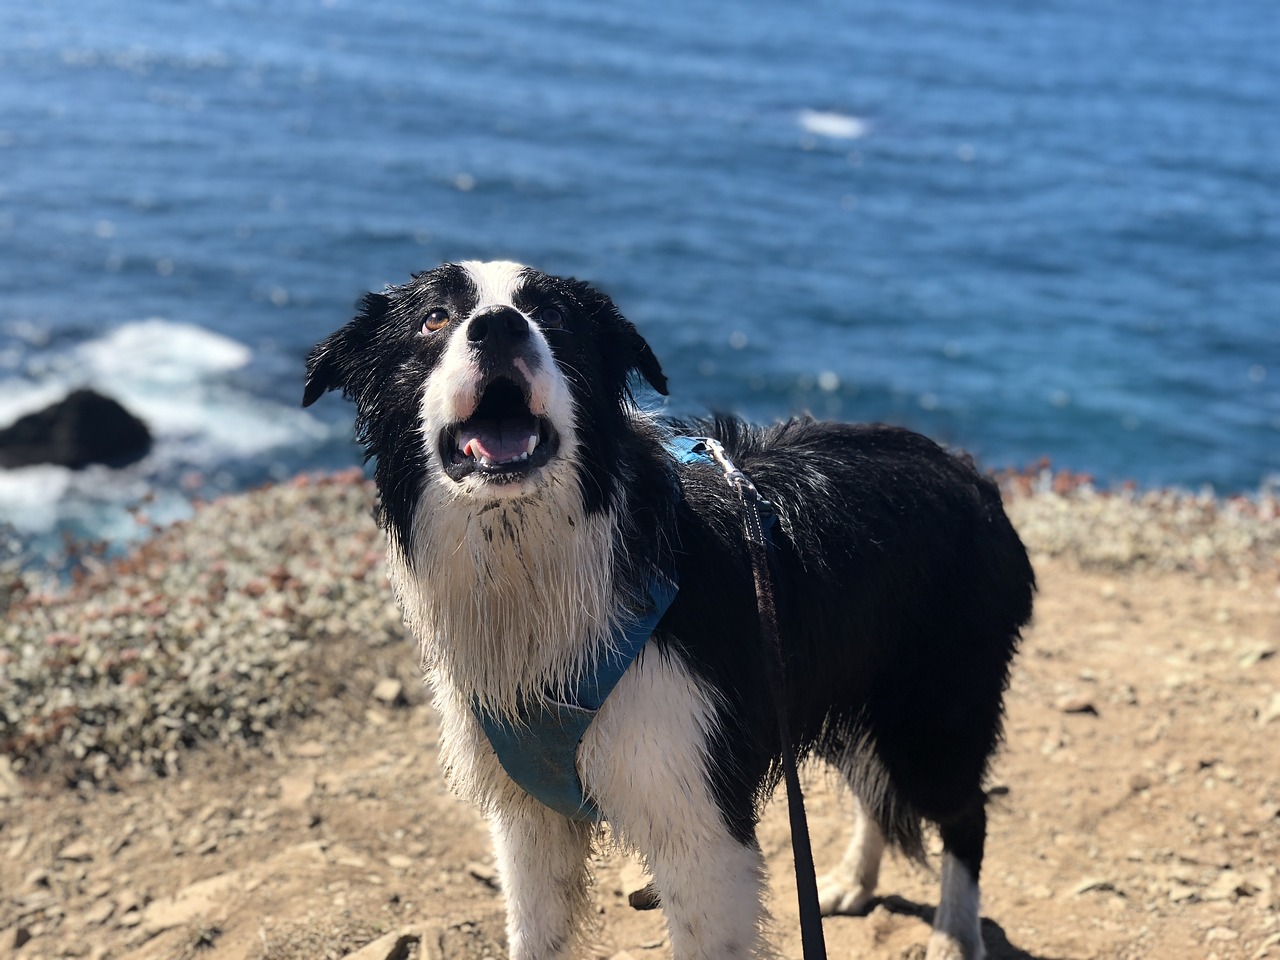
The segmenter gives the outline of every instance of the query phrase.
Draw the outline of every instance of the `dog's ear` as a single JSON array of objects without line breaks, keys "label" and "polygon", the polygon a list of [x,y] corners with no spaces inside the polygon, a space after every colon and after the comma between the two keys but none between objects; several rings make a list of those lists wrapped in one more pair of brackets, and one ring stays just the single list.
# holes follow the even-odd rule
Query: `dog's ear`
[{"label": "dog's ear", "polygon": [[630,342],[629,348],[633,357],[631,368],[637,370],[646,381],[661,395],[668,396],[668,384],[659,362],[648,343],[629,321],[623,321],[628,329]]},{"label": "dog's ear", "polygon": [[368,363],[368,350],[376,330],[385,316],[391,300],[385,294],[367,293],[359,303],[360,313],[348,324],[314,347],[307,360],[307,375],[302,405],[308,407],[327,391],[341,389],[348,395],[352,394],[353,377]]},{"label": "dog's ear", "polygon": [[584,283],[577,283],[577,292],[595,315],[600,330],[605,364],[624,382],[632,371],[637,371],[653,389],[663,396],[668,395],[668,384],[659,362],[651,347],[633,324],[624,317],[608,296]]}]

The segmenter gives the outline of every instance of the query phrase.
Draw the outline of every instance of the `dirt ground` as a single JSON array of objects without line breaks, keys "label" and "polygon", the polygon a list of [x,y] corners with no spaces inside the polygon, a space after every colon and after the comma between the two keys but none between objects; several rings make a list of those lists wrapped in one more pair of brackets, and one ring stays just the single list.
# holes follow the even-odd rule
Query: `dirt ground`
[{"label": "dirt ground", "polygon": [[[1220,582],[1175,574],[1083,572],[1064,560],[1040,560],[1037,616],[1017,662],[1008,703],[1007,742],[995,767],[983,904],[985,940],[992,958],[1280,958],[1280,590],[1275,579]],[[0,765],[0,958],[244,958],[248,960],[479,958],[502,956],[502,916],[486,833],[477,814],[447,794],[435,761],[437,724],[416,676],[412,646],[364,650],[354,636],[349,650],[333,651],[326,663],[345,675],[331,707],[248,752],[205,749],[188,755],[178,777],[118,782],[114,789],[69,788],[59,778],[20,779]],[[830,957],[922,958],[938,878],[892,857],[881,874],[882,899],[866,917],[828,919],[825,927]],[[597,857],[595,897],[600,923],[594,957],[659,960],[670,955],[661,914],[631,910],[626,895],[645,883],[640,866],[608,851]],[[772,868],[774,938],[783,957],[800,956],[784,802],[772,803],[760,835]],[[820,771],[808,772],[808,802],[818,869],[835,862],[844,845],[848,803]]]}]

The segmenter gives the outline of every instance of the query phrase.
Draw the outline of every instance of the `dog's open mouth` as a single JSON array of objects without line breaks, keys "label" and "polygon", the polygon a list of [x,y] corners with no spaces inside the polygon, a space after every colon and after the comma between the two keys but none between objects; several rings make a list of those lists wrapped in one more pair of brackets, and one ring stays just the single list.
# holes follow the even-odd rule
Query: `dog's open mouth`
[{"label": "dog's open mouth", "polygon": [[511,380],[498,377],[485,388],[475,412],[468,420],[445,429],[439,439],[439,447],[446,474],[456,482],[474,473],[496,482],[518,481],[546,464],[559,448],[559,437],[549,421],[530,412],[524,390]]}]

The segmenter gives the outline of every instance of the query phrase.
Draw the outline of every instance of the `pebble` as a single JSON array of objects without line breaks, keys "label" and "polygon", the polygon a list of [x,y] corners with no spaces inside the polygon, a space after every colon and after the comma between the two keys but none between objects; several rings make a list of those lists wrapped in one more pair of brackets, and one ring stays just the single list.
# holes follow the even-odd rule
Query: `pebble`
[{"label": "pebble", "polygon": [[413,928],[406,929],[386,934],[347,956],[346,960],[403,960],[410,956],[411,948],[423,940],[423,931]]},{"label": "pebble", "polygon": [[312,777],[305,775],[287,775],[280,778],[279,783],[280,794],[279,801],[282,808],[294,810],[302,810],[314,792],[315,782]]},{"label": "pebble", "polygon": [[1234,900],[1244,897],[1250,897],[1260,892],[1261,888],[1256,882],[1234,870],[1227,870],[1220,874],[1201,894],[1202,899],[1209,901]]},{"label": "pebble", "polygon": [[61,860],[75,862],[85,862],[93,859],[92,850],[86,841],[74,841],[64,846],[58,851],[57,858]]},{"label": "pebble", "polygon": [[48,871],[43,868],[35,868],[27,874],[24,880],[24,885],[28,887],[49,887],[50,880]]},{"label": "pebble", "polygon": [[1259,719],[1260,724],[1266,725],[1280,719],[1280,692],[1275,692],[1271,697],[1266,707],[1260,712]]},{"label": "pebble", "polygon": [[398,680],[391,678],[387,678],[378,682],[373,691],[374,698],[388,705],[399,705],[404,703],[403,690],[403,684]]},{"label": "pebble", "polygon": [[1071,891],[1074,895],[1082,895],[1089,892],[1107,892],[1119,894],[1123,896],[1123,892],[1112,882],[1103,878],[1087,878],[1076,885]]},{"label": "pebble", "polygon": [[631,891],[628,895],[628,904],[637,911],[646,911],[659,908],[661,904],[661,897],[654,882],[649,882],[642,888]]},{"label": "pebble", "polygon": [[494,867],[473,861],[466,864],[465,868],[468,874],[493,889],[498,889],[499,885],[499,879],[497,871]]},{"label": "pebble", "polygon": [[105,900],[85,911],[83,915],[83,920],[87,925],[96,926],[106,923],[115,912],[116,905],[113,901]]},{"label": "pebble", "polygon": [[1276,647],[1264,645],[1258,645],[1248,650],[1238,659],[1241,666],[1247,669],[1256,665],[1275,656],[1276,652]]},{"label": "pebble", "polygon": [[1216,942],[1233,941],[1238,939],[1240,935],[1237,931],[1224,927],[1213,927],[1208,930],[1205,936],[1205,942]]},{"label": "pebble", "polygon": [[1098,716],[1099,712],[1089,696],[1078,694],[1070,694],[1059,698],[1055,703],[1055,708],[1064,713],[1073,714],[1086,714]]},{"label": "pebble", "polygon": [[18,777],[14,774],[10,757],[0,754],[0,800],[7,799],[15,799],[21,796],[23,791]]},{"label": "pebble", "polygon": [[244,887],[241,875],[235,871],[192,883],[172,895],[149,903],[140,913],[144,929],[151,935],[186,923],[210,913],[216,909],[227,891]]}]

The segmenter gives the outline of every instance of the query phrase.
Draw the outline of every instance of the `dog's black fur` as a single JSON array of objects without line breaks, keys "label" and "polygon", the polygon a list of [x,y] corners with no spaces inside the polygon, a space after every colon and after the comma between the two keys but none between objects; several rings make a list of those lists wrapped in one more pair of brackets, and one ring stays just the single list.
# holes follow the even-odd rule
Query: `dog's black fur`
[{"label": "dog's black fur", "polygon": [[[1001,734],[1001,702],[1020,627],[1030,618],[1034,579],[1025,551],[1004,514],[998,491],[966,458],[952,456],[921,435],[893,427],[822,423],[802,418],[764,429],[724,417],[675,425],[680,433],[715,436],[778,512],[776,588],[781,634],[789,652],[790,718],[798,750],[824,757],[842,770],[890,838],[910,854],[920,855],[920,817],[939,823],[949,847],[977,873],[982,858],[983,776]],[[739,508],[717,467],[685,467],[675,524],[682,592],[661,626],[660,641],[695,638],[682,648],[696,671],[723,693],[741,727],[725,732],[715,754],[729,759],[716,770],[719,802],[741,838],[753,835],[756,796],[778,754],[775,722],[759,705],[769,702],[750,566],[742,540]]]},{"label": "dog's black fur", "polygon": [[[534,319],[550,303],[563,324],[540,330],[570,387],[581,440],[577,466],[584,512],[624,509],[615,546],[618,603],[637,595],[653,567],[665,558],[678,569],[679,595],[652,637],[659,651],[677,656],[723,703],[709,755],[711,787],[724,821],[738,842],[752,844],[761,798],[776,783],[779,748],[739,507],[719,468],[700,464],[677,467],[661,445],[664,432],[715,437],[776,509],[776,594],[782,637],[789,655],[789,712],[798,752],[826,759],[843,771],[891,843],[920,857],[922,818],[939,824],[945,846],[978,878],[985,834],[984,776],[1002,732],[1002,695],[1021,628],[1031,616],[1034,576],[1025,551],[1004,513],[997,487],[965,456],[955,456],[921,435],[890,426],[826,423],[803,418],[760,429],[728,416],[682,423],[657,421],[636,412],[626,378],[634,371],[663,394],[667,383],[649,346],[607,297],[586,285],[528,270],[512,300],[517,311]],[[356,401],[359,436],[376,465],[380,520],[412,568],[422,486],[440,470],[434,437],[420,439],[419,403],[444,347],[419,329],[426,310],[442,305],[459,318],[477,311],[475,284],[458,265],[447,265],[363,301],[359,318],[318,346],[309,360],[305,404],[336,387]]]}]

